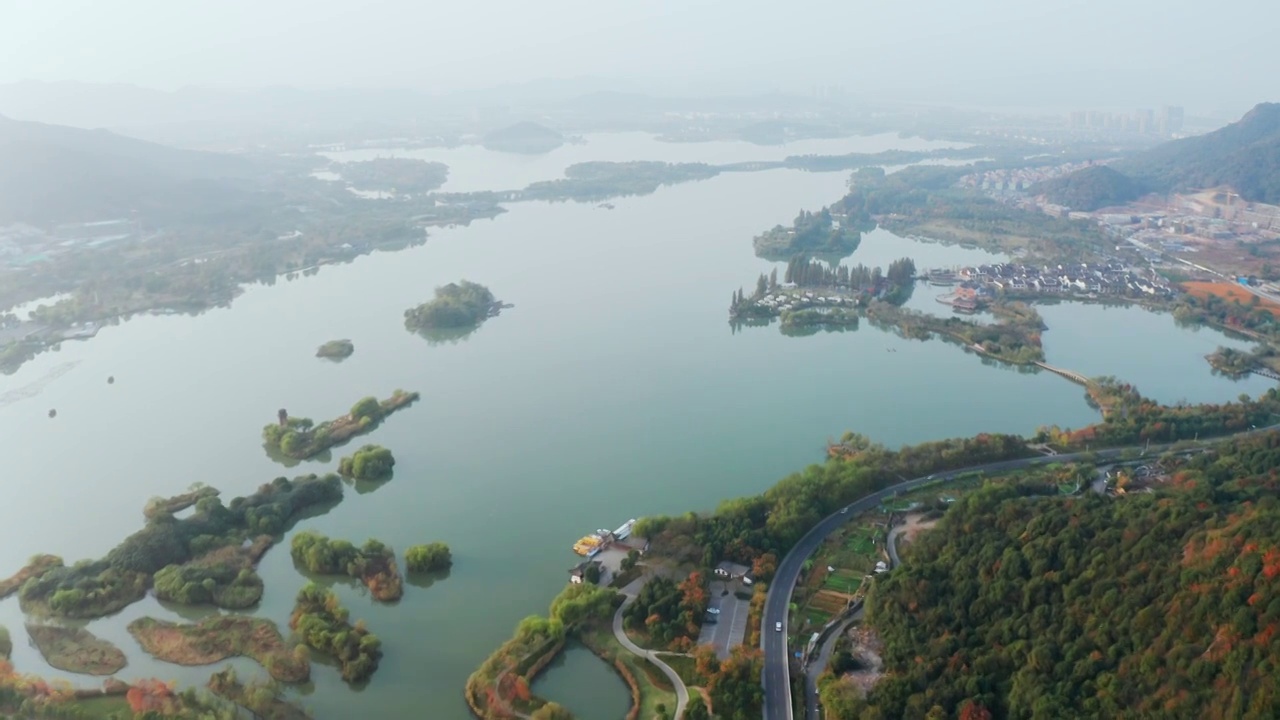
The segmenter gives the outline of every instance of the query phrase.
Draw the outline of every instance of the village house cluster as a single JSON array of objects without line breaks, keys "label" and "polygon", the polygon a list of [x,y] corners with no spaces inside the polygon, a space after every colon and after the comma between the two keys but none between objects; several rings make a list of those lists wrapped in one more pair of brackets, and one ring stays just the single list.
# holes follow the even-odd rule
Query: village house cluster
[{"label": "village house cluster", "polygon": [[1136,297],[1158,295],[1168,295],[1173,292],[1167,281],[1154,273],[1141,274],[1118,262],[1105,263],[1085,263],[1037,267],[1022,264],[1000,263],[962,268],[954,274],[965,284],[975,288],[986,288],[994,292],[1004,291],[1055,294],[1063,293],[1080,294],[1104,294]]}]

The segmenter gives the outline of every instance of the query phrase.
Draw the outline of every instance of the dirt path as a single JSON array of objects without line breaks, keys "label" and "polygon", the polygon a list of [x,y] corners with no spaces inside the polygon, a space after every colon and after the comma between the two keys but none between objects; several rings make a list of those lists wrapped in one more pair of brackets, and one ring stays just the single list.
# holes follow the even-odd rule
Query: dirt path
[{"label": "dirt path", "polygon": [[937,519],[925,521],[922,513],[910,513],[905,515],[902,522],[890,530],[887,544],[892,566],[896,567],[901,564],[898,554],[898,543],[900,536],[908,543],[913,542],[920,532],[933,528],[937,523]]}]

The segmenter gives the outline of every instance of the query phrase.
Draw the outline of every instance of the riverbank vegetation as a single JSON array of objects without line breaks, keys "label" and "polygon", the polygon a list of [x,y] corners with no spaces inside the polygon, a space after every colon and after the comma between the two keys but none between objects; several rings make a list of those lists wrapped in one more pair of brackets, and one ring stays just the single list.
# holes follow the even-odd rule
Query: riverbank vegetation
[{"label": "riverbank vegetation", "polygon": [[879,168],[864,168],[854,174],[849,193],[831,208],[852,217],[866,217],[898,235],[916,234],[950,242],[974,244],[995,252],[1024,253],[1029,261],[1077,262],[1092,260],[1114,243],[1092,222],[1066,219],[1001,203],[975,190],[957,187],[956,182],[973,168],[962,167],[914,166],[889,175]]},{"label": "riverbank vegetation", "polygon": [[69,672],[96,675],[113,675],[127,664],[125,654],[113,644],[96,636],[83,628],[54,625],[26,624],[26,630],[33,643],[50,666]]},{"label": "riverbank vegetation", "polygon": [[[188,582],[199,578],[199,585],[209,593],[210,602],[215,595],[231,603],[245,600],[255,584],[251,578],[240,578],[244,559],[209,554],[223,547],[240,547],[258,535],[277,535],[286,531],[301,514],[342,500],[342,482],[336,474],[319,477],[312,475],[289,480],[282,477],[260,487],[253,495],[235,498],[225,507],[217,496],[201,497],[191,515],[180,519],[164,513],[156,514],[142,529],[126,538],[101,560],[80,562],[71,567],[56,565],[29,579],[18,594],[24,612],[75,618],[93,618],[113,613],[143,597],[155,574],[173,565],[182,565],[200,559],[193,568],[165,573],[166,592],[184,592]],[[261,540],[245,549],[251,562],[255,547],[266,550]],[[208,590],[205,580],[213,580],[216,588]],[[219,582],[228,582],[220,591]]]},{"label": "riverbank vegetation", "polygon": [[377,481],[386,480],[391,477],[395,463],[394,457],[390,450],[374,444],[368,444],[361,447],[351,456],[341,458],[338,469],[339,475],[359,481]]},{"label": "riverbank vegetation", "polygon": [[1111,377],[1101,377],[1092,379],[1087,391],[1090,401],[1103,411],[1103,421],[1077,430],[1065,429],[1056,426],[1041,427],[1032,439],[1037,442],[1047,442],[1059,447],[1076,449],[1109,447],[1138,444],[1146,442],[1170,443],[1182,440],[1204,439],[1274,425],[1280,412],[1280,395],[1274,387],[1255,399],[1243,394],[1237,402],[1213,404],[1165,406],[1145,397],[1134,386]]},{"label": "riverbank vegetation", "polygon": [[452,566],[451,552],[447,544],[440,542],[410,546],[405,553],[407,569],[411,572],[433,572],[445,570]]},{"label": "riverbank vegetation", "polygon": [[233,657],[242,656],[251,658],[263,666],[276,681],[293,683],[302,682],[310,677],[310,661],[306,648],[301,645],[287,646],[274,622],[260,618],[215,615],[205,618],[194,624],[181,624],[144,617],[129,623],[127,629],[146,652],[164,661],[186,666],[208,665]]},{"label": "riverbank vegetation", "polygon": [[6,626],[0,625],[0,659],[6,660],[10,657],[12,650],[12,642],[10,634]]},{"label": "riverbank vegetation", "polygon": [[316,352],[316,356],[332,360],[343,360],[351,356],[354,352],[354,344],[348,339],[338,339],[329,341],[320,346]]},{"label": "riverbank vegetation", "polygon": [[341,604],[336,594],[311,582],[299,591],[289,624],[307,646],[316,651],[334,658],[339,662],[342,679],[350,683],[365,682],[376,670],[382,656],[380,640],[366,629],[363,621],[358,621],[353,625],[348,622],[349,613]]},{"label": "riverbank vegetation", "polygon": [[303,531],[294,535],[291,542],[291,554],[294,562],[315,574],[345,575],[361,580],[375,599],[385,602],[397,600],[403,596],[403,585],[394,551],[377,540],[369,539],[359,549],[346,540],[332,539],[313,531]]},{"label": "riverbank vegetation", "polygon": [[622,596],[610,590],[586,583],[569,585],[552,601],[548,617],[530,616],[520,622],[513,637],[493,652],[467,680],[464,692],[468,704],[476,716],[485,720],[500,720],[519,714],[529,714],[546,705],[546,701],[531,694],[529,687],[535,677],[562,649],[567,638],[573,636],[594,620],[608,623]]},{"label": "riverbank vegetation", "polygon": [[412,332],[426,332],[436,330],[449,330],[477,327],[487,319],[496,316],[504,306],[487,287],[466,280],[435,288],[434,299],[405,311],[405,326]]},{"label": "riverbank vegetation", "polygon": [[282,698],[280,688],[273,683],[254,682],[247,685],[238,679],[234,669],[227,668],[211,676],[208,685],[210,691],[226,700],[250,711],[254,717],[263,720],[309,720],[313,717],[303,708]]},{"label": "riverbank vegetation", "polygon": [[885,642],[886,675],[864,701],[856,700],[840,717],[902,717],[973,712],[995,717],[1084,717],[1130,715],[1174,717],[1273,717],[1280,713],[1280,701],[1267,668],[1276,665],[1280,604],[1266,601],[1280,593],[1280,508],[1274,500],[1274,468],[1280,460],[1280,434],[1235,439],[1187,459],[1166,460],[1169,482],[1155,491],[1112,498],[1090,494],[1078,498],[1025,500],[1015,488],[991,487],[956,502],[936,531],[922,535],[905,566],[878,582],[868,603],[869,617]]},{"label": "riverbank vegetation", "polygon": [[419,394],[398,389],[388,398],[381,401],[371,396],[363,398],[354,405],[349,413],[317,425],[311,419],[302,417],[290,417],[285,409],[278,411],[278,421],[263,428],[262,434],[268,453],[275,453],[297,460],[304,460],[315,456],[354,437],[371,432],[393,413],[410,405],[419,398]]}]

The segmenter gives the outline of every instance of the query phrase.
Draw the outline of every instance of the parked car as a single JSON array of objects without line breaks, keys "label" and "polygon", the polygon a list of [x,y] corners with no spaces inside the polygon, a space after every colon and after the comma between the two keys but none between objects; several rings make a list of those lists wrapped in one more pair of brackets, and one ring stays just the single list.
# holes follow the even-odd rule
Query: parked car
[{"label": "parked car", "polygon": [[708,607],[707,612],[713,615],[717,615],[721,612],[719,608],[713,607]]}]

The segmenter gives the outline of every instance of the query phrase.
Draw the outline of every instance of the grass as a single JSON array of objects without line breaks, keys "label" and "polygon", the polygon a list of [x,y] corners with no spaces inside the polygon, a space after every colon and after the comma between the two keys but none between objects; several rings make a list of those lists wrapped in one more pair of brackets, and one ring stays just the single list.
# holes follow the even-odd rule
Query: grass
[{"label": "grass", "polygon": [[661,672],[646,660],[634,655],[620,645],[613,635],[611,627],[605,620],[588,630],[584,629],[578,638],[597,654],[612,664],[616,660],[625,665],[639,685],[640,699],[640,707],[639,720],[652,720],[657,714],[657,705],[664,705],[669,712],[674,710],[676,703],[676,694],[671,690],[662,688],[654,683],[650,672],[662,677]]},{"label": "grass", "polygon": [[102,696],[85,699],[72,700],[71,706],[77,709],[80,714],[76,716],[85,720],[108,720],[114,717],[126,718],[134,716],[126,699],[121,696]]},{"label": "grass", "polygon": [[58,669],[71,672],[95,675],[111,675],[123,668],[127,661],[122,651],[108,641],[102,640],[83,628],[27,624],[28,634],[48,663]]},{"label": "grass", "polygon": [[695,658],[685,655],[662,653],[660,656],[662,660],[674,670],[688,687],[694,687],[702,684],[696,670],[696,663]]}]

